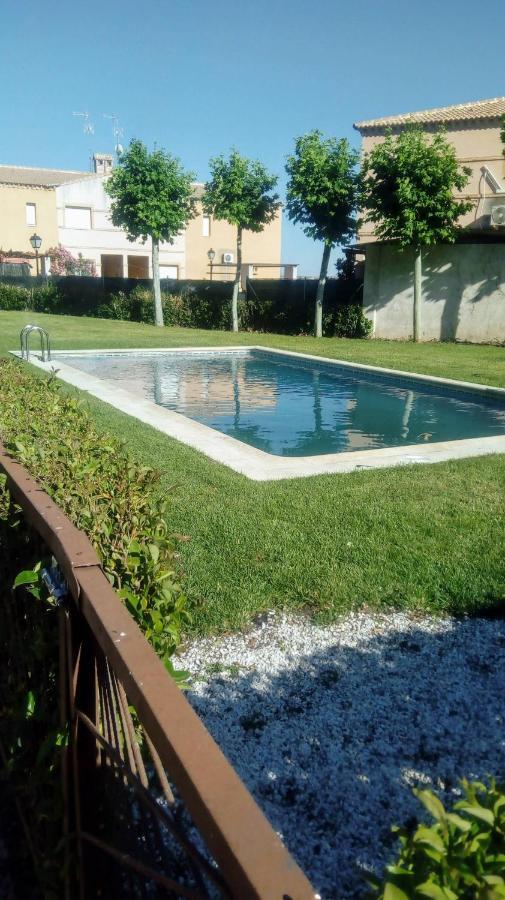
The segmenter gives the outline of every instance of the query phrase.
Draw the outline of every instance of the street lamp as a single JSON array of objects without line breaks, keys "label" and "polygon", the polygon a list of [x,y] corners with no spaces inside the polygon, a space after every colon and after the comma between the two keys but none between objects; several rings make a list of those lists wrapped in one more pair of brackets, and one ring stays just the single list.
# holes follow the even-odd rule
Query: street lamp
[{"label": "street lamp", "polygon": [[209,260],[210,268],[210,280],[212,280],[213,270],[213,263],[215,256],[215,252],[212,248],[208,250],[207,255]]},{"label": "street lamp", "polygon": [[33,250],[35,250],[36,260],[36,275],[39,276],[39,269],[38,252],[42,244],[42,240],[40,236],[35,233],[29,239]]}]

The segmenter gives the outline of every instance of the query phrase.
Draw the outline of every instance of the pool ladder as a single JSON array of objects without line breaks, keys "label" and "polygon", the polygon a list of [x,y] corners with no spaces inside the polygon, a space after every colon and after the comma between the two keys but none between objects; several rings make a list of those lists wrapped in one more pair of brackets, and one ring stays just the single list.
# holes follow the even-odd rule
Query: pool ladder
[{"label": "pool ladder", "polygon": [[33,333],[39,333],[40,337],[41,357],[44,363],[46,360],[46,353],[47,355],[47,361],[51,361],[51,353],[49,336],[47,331],[40,326],[34,325],[27,325],[20,331],[20,336],[21,358],[29,361],[29,348],[28,344],[29,336]]}]

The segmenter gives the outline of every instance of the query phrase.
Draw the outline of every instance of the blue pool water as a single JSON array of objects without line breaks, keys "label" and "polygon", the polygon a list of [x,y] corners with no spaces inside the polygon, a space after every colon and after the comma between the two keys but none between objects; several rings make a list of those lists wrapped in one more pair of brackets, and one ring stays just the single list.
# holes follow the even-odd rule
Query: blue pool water
[{"label": "blue pool water", "polygon": [[271,454],[296,457],[499,435],[505,434],[505,404],[499,398],[483,397],[476,393],[441,388],[401,376],[390,376],[309,360],[301,360],[252,350],[229,352],[148,353],[95,354],[86,356],[62,354],[57,357],[65,363],[107,381],[116,383],[125,389]]}]

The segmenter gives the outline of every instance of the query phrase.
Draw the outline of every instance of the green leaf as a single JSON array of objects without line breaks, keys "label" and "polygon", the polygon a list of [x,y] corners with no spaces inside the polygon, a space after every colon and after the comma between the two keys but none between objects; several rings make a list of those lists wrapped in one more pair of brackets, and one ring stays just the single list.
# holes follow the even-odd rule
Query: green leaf
[{"label": "green leaf", "polygon": [[424,844],[430,847],[438,852],[443,854],[446,848],[442,839],[435,829],[420,825],[417,829],[413,837],[414,842]]},{"label": "green leaf", "polygon": [[442,820],[445,816],[445,810],[443,805],[437,796],[432,792],[428,790],[414,790],[414,793],[423,805],[436,820]]},{"label": "green leaf", "polygon": [[38,573],[33,570],[24,570],[17,575],[13,585],[14,588],[24,585],[33,584],[38,582]]},{"label": "green leaf", "polygon": [[433,900],[458,900],[457,896],[454,892],[447,888],[443,888],[433,882],[434,881],[429,880],[421,884],[416,886],[416,894],[426,897],[433,898]]},{"label": "green leaf", "polygon": [[392,883],[392,882],[387,881],[384,887],[384,891],[383,896],[384,900],[409,900],[409,896],[401,889]]},{"label": "green leaf", "polygon": [[457,806],[461,811],[472,817],[484,822],[493,827],[495,817],[492,811],[476,803],[471,805],[464,805],[464,800],[462,804],[458,803]]},{"label": "green leaf", "polygon": [[28,719],[32,718],[35,712],[36,705],[36,701],[34,693],[30,690],[25,697],[24,718]]}]

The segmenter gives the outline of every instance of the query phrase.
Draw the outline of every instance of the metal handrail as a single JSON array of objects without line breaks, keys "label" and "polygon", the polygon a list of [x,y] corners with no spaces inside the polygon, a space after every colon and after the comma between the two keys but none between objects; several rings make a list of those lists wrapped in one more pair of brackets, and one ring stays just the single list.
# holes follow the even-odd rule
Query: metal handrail
[{"label": "metal handrail", "polygon": [[20,331],[20,340],[21,358],[29,361],[29,352],[28,339],[31,333],[39,333],[40,337],[41,353],[42,362],[46,361],[46,351],[47,353],[47,361],[51,361],[51,353],[49,336],[47,331],[40,326],[36,325],[28,324]]},{"label": "metal handrail", "polygon": [[[0,441],[0,470],[6,475],[8,491],[55,557],[66,579],[75,610],[84,618],[116,684],[120,706],[122,694],[133,706],[160,767],[169,775],[217,865],[228,895],[239,900],[308,900],[315,897],[314,890],[267,821],[252,797],[152,648],[106,578],[96,553],[86,535],[76,528],[30,474],[8,454]],[[117,850],[93,836],[77,821],[75,828],[79,844],[93,843],[111,855],[118,854]],[[94,726],[71,697],[72,727],[76,729],[79,723],[93,730]],[[162,886],[168,878],[148,871]],[[138,861],[128,860],[132,868],[142,866]],[[94,737],[105,742],[95,729]]]}]

